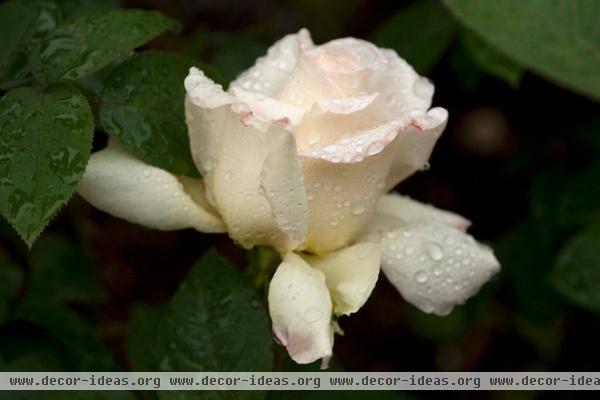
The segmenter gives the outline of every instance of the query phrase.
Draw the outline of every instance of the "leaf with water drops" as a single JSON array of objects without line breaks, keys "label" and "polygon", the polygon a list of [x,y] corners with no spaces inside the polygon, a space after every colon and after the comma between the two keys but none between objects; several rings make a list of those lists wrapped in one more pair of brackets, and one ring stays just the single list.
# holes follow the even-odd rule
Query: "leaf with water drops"
[{"label": "leaf with water drops", "polygon": [[157,12],[131,9],[119,9],[101,13],[96,13],[80,17],[71,23],[60,27],[41,40],[37,41],[32,49],[31,62],[34,74],[41,82],[52,82],[65,79],[75,80],[88,75],[100,69],[116,59],[122,58],[130,52],[167,30],[178,27],[178,22]]},{"label": "leaf with water drops", "polygon": [[73,193],[76,185],[84,170],[90,153],[93,130],[93,117],[85,97],[75,88],[69,85],[60,84],[52,86],[43,91],[27,87],[15,89],[0,99],[0,211],[25,241],[30,246],[57,211],[63,206]]},{"label": "leaf with water drops", "polygon": [[562,249],[551,274],[551,283],[561,294],[574,303],[600,314],[600,224],[596,224],[590,228],[572,238]]},{"label": "leaf with water drops", "polygon": [[514,0],[492,1],[468,0],[446,0],[445,3],[460,21],[498,49],[521,64],[565,86],[596,99],[600,98],[600,75],[597,70],[600,63],[600,29],[598,29],[598,19],[600,15],[600,2],[591,0],[557,0],[550,3],[545,0]]},{"label": "leaf with water drops", "polygon": [[7,84],[25,79],[30,71],[28,63],[28,52],[31,40],[42,36],[51,30],[55,29],[61,18],[61,14],[56,4],[50,1],[38,0],[11,0],[0,4],[0,84]]},{"label": "leaf with water drops", "polygon": [[193,60],[167,52],[147,51],[135,55],[117,68],[105,82],[102,99],[103,104],[100,110],[100,120],[105,131],[120,142],[133,155],[150,164],[167,170],[175,174],[191,176],[199,176],[191,155],[184,115],[184,106],[185,90],[183,82],[191,66],[195,64]]},{"label": "leaf with water drops", "polygon": [[[166,311],[166,317],[159,329],[158,344],[158,357],[159,369],[166,372],[175,371],[272,371],[271,336],[268,320],[264,309],[253,291],[244,281],[240,273],[224,259],[213,251],[209,251],[192,269],[188,277],[178,290]],[[263,399],[265,394],[260,391],[247,391],[245,392],[211,392],[187,392],[178,394],[174,392],[160,392],[161,399],[215,399],[219,398],[252,399]]]},{"label": "leaf with water drops", "polygon": [[420,73],[424,73],[430,70],[443,55],[455,36],[456,24],[452,17],[438,0],[421,0],[401,9],[375,30],[370,39],[379,46],[392,48],[397,51],[400,56],[405,59]]}]

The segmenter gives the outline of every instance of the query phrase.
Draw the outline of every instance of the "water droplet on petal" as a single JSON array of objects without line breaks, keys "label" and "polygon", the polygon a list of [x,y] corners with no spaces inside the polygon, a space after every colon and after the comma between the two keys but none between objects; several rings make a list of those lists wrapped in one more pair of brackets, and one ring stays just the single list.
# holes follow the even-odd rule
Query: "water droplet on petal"
[{"label": "water droplet on petal", "polygon": [[431,257],[431,259],[435,261],[439,261],[443,258],[443,254],[442,249],[438,245],[434,243],[429,243],[426,247],[427,254]]},{"label": "water droplet on petal", "polygon": [[426,272],[422,271],[418,271],[415,275],[415,278],[417,282],[422,284],[423,283],[427,282],[428,278],[428,276]]},{"label": "water droplet on petal", "polygon": [[365,211],[365,207],[361,204],[355,204],[352,209],[352,213],[355,215],[360,215],[364,213]]}]

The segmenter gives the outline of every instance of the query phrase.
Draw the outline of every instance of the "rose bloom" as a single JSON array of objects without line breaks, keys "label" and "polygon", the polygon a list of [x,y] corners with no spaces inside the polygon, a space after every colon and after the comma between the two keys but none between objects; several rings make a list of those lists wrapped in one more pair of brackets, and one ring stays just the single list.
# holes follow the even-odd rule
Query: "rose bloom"
[{"label": "rose bloom", "polygon": [[129,221],[164,230],[191,228],[204,232],[226,232],[241,246],[269,245],[277,249],[283,258],[270,283],[268,300],[274,335],[297,363],[309,363],[321,358],[325,367],[332,353],[334,331],[340,331],[334,318],[356,312],[366,301],[375,286],[380,268],[405,299],[427,313],[445,315],[476,292],[500,267],[491,250],[475,241],[465,231],[471,223],[464,218],[397,194],[385,194],[400,182],[426,166],[432,149],[447,122],[448,112],[440,107],[430,108],[434,88],[430,81],[420,76],[392,50],[382,49],[362,40],[346,37],[315,47],[306,29],[280,40],[248,70],[231,83],[227,91],[193,67],[185,81],[186,95],[185,106],[192,155],[203,179],[176,176],[136,159],[114,144],[93,155],[77,191],[94,206]]}]

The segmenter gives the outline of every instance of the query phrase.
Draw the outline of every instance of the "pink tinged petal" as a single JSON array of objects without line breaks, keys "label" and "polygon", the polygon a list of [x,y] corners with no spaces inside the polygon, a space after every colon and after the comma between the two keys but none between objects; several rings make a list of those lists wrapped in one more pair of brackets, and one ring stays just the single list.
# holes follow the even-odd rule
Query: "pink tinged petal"
[{"label": "pink tinged petal", "polygon": [[163,230],[173,230],[191,228],[204,232],[225,232],[225,226],[214,210],[205,199],[202,180],[175,176],[164,170],[146,164],[113,145],[92,155],[77,189],[78,193],[95,207],[125,220],[152,228]]},{"label": "pink tinged petal", "polygon": [[297,33],[286,36],[277,42],[269,49],[267,54],[256,61],[255,65],[243,73],[235,80],[230,84],[230,89],[237,88],[270,97],[274,96],[283,87],[296,66],[299,53],[304,49],[309,49],[314,46],[309,33],[306,29],[302,29]]},{"label": "pink tinged petal", "polygon": [[419,202],[408,197],[400,195],[396,193],[392,193],[382,197],[377,203],[376,209],[376,213],[385,217],[389,216],[396,217],[405,223],[432,222],[438,222],[443,223],[461,230],[466,231],[471,224],[471,221],[457,214],[444,210],[439,209],[431,205]]},{"label": "pink tinged petal", "polygon": [[[231,237],[243,246],[248,248],[260,244],[270,245],[285,253],[302,245],[306,231],[307,219],[306,196],[303,189],[303,178],[293,135],[285,129],[285,124],[275,121],[267,121],[258,129],[250,112],[235,113],[242,100],[231,96],[224,102],[222,88],[206,78],[201,79],[196,76],[187,87],[186,118],[193,157],[204,177],[209,201],[218,209],[226,224]],[[198,93],[217,98],[220,102],[201,97]],[[207,108],[206,104],[213,104],[216,108]],[[293,210],[284,211],[285,207],[292,206]]]},{"label": "pink tinged petal", "polygon": [[383,249],[382,268],[386,276],[406,300],[425,312],[440,315],[448,315],[455,305],[462,304],[470,297],[477,293],[483,284],[499,271],[500,266],[491,249],[478,243],[469,235],[460,230],[444,224],[431,221],[404,225],[381,236],[380,242]]},{"label": "pink tinged petal", "polygon": [[276,100],[265,96],[234,87],[230,91],[235,98],[241,102],[233,105],[233,111],[240,113],[251,113],[252,117],[247,123],[251,121],[260,128],[264,129],[266,125],[271,123],[271,121],[277,121],[289,128],[296,126],[302,119],[304,114],[303,109]]},{"label": "pink tinged petal", "polygon": [[361,243],[321,256],[305,256],[304,258],[310,265],[323,273],[333,301],[333,310],[336,315],[349,315],[359,310],[368,299],[376,283],[379,273],[381,257],[380,245],[372,243]]},{"label": "pink tinged petal", "polygon": [[429,159],[435,144],[446,126],[448,116],[448,112],[442,108],[433,108],[423,115],[411,118],[408,126],[397,137],[391,145],[394,153],[393,162],[386,180],[386,191],[388,191],[402,181],[416,172],[427,168]]},{"label": "pink tinged petal", "polygon": [[432,98],[434,93],[434,86],[427,78],[419,76],[414,69],[393,50],[385,49],[379,49],[386,56],[388,63],[376,73],[369,75],[369,85],[370,91],[379,93],[380,107],[385,110],[391,117],[402,115],[408,116],[421,115],[425,114],[431,105]]},{"label": "pink tinged petal", "polygon": [[402,132],[406,126],[406,122],[402,120],[397,120],[369,129],[360,132],[344,135],[334,141],[312,150],[300,150],[301,156],[320,159],[334,163],[356,163],[362,161],[367,157],[376,155],[382,152],[388,145],[394,141],[400,132]]},{"label": "pink tinged petal", "polygon": [[289,253],[280,265],[271,280],[268,297],[269,309],[272,321],[274,334],[282,344],[286,347],[291,358],[299,364],[305,364],[313,362],[321,358],[326,363],[332,354],[333,340],[333,329],[331,321],[332,309],[332,304],[323,273],[310,267],[302,258],[293,253]]}]

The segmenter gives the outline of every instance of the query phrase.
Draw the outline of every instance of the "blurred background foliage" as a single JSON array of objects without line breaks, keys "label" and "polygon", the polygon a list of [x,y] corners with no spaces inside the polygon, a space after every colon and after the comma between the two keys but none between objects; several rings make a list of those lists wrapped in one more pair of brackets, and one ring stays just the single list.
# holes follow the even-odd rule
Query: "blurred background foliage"
[{"label": "blurred background foliage", "polygon": [[[600,332],[600,112],[600,6],[595,0],[554,1],[536,0],[477,1],[469,0],[370,1],[366,0],[225,0],[219,1],[167,0],[56,0],[64,24],[86,14],[122,6],[155,10],[181,21],[181,32],[161,35],[143,48],[171,51],[203,67],[219,82],[228,83],[282,36],[307,26],[317,43],[344,36],[362,37],[384,47],[391,47],[436,84],[435,104],[449,109],[450,121],[432,156],[430,170],[412,177],[396,190],[466,216],[474,222],[471,234],[493,246],[503,267],[500,274],[464,306],[458,307],[447,317],[428,316],[405,302],[382,275],[368,303],[354,316],[339,320],[346,336],[336,336],[334,368],[361,371],[582,371],[598,370],[597,340]],[[253,253],[250,260],[224,236],[202,235],[190,231],[158,232],[130,224],[93,209],[76,196],[29,251],[3,219],[0,224],[0,369],[5,370],[211,370],[212,354],[198,355],[200,361],[177,357],[177,349],[190,349],[186,336],[203,338],[202,321],[212,318],[232,330],[249,329],[248,352],[227,367],[232,370],[270,368],[270,352],[253,352],[273,345],[276,370],[304,368],[293,365],[268,337],[268,323],[257,296],[242,285],[240,271],[269,255]],[[77,82],[93,105],[103,87],[112,87],[110,95],[119,98],[119,87],[106,82],[113,66],[109,66]],[[154,398],[154,393],[70,393],[75,398],[113,399]],[[343,398],[382,398],[384,394],[319,392],[310,397]],[[229,261],[210,253],[198,263],[221,266],[223,273],[192,266],[212,246]],[[63,398],[64,394],[14,393],[0,398]],[[94,107],[96,121],[106,127],[119,118],[116,111],[104,115]],[[390,398],[432,398],[428,393],[385,393]],[[28,75],[25,61],[9,72],[14,80]],[[472,393],[471,398],[506,398],[514,393]],[[533,391],[519,393],[518,398],[551,398],[555,395]],[[198,321],[180,321],[185,310],[195,310]],[[144,55],[163,69],[160,51]],[[93,140],[96,149],[104,144],[107,136],[98,132]],[[166,161],[168,167],[185,170],[188,164]],[[267,399],[290,398],[293,394],[269,393]],[[44,33],[43,19],[29,35]],[[225,311],[216,316],[209,305],[215,303]],[[140,146],[138,157],[154,156]],[[236,295],[212,290],[227,287]],[[189,294],[208,292],[206,299]],[[128,61],[135,75],[135,58]],[[203,395],[189,392],[190,399]]]}]

